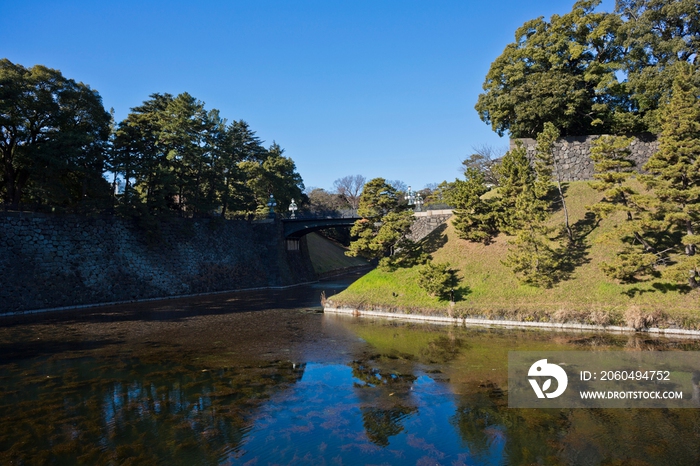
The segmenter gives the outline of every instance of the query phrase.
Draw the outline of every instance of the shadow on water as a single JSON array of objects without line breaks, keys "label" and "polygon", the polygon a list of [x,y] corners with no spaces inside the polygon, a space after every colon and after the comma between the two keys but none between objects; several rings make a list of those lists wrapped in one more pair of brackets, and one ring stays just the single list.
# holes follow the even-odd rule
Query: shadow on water
[{"label": "shadow on water", "polygon": [[246,312],[255,312],[273,309],[292,309],[309,308],[321,310],[320,296],[322,292],[329,297],[342,291],[367,272],[358,272],[306,285],[301,285],[284,289],[268,289],[217,294],[134,303],[112,305],[91,308],[4,317],[0,316],[0,327],[8,327],[16,325],[22,325],[27,322],[38,322],[52,325],[57,323],[151,321],[179,321],[198,316],[217,315]]}]

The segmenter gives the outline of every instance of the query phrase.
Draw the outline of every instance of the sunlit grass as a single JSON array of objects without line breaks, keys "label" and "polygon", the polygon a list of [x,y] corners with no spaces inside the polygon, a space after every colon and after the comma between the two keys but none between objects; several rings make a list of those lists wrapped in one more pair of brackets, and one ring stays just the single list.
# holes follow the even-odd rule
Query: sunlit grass
[{"label": "sunlit grass", "polygon": [[[511,270],[501,262],[507,257],[509,237],[501,234],[488,246],[459,239],[452,225],[439,234],[447,236],[445,244],[432,254],[433,261],[448,262],[457,269],[462,280],[457,294],[459,298],[452,309],[448,302],[429,297],[417,284],[419,268],[403,269],[392,272],[374,270],[356,282],[341,294],[333,297],[333,304],[361,308],[379,308],[404,312],[417,312],[500,318],[513,318],[518,320],[561,321],[575,321],[583,323],[625,324],[629,310],[657,316],[655,325],[700,328],[700,302],[697,291],[687,292],[662,279],[656,279],[625,284],[607,278],[600,269],[600,263],[613,257],[621,245],[613,239],[605,239],[618,223],[624,221],[624,215],[620,214],[602,221],[581,239],[587,248],[583,263],[574,270],[570,277],[549,289],[520,284]],[[586,231],[583,225],[588,206],[598,201],[602,195],[589,187],[587,182],[566,183],[566,198],[571,223],[582,236]],[[558,210],[551,214],[551,225],[563,224],[563,212]],[[606,317],[600,317],[601,311]]]}]

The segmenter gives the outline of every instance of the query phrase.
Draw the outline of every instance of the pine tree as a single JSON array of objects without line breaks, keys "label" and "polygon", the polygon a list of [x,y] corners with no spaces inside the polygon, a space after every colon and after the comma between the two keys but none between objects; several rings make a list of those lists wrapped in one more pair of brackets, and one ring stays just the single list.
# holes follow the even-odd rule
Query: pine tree
[{"label": "pine tree", "polygon": [[516,236],[504,264],[511,267],[522,282],[538,286],[551,287],[558,278],[561,261],[560,247],[553,229],[545,224],[549,211],[549,203],[546,199],[551,182],[545,165],[539,165],[536,169],[531,166],[526,156],[524,147],[519,146],[505,155],[498,171],[502,177],[499,182],[504,225],[508,232]]},{"label": "pine tree", "polygon": [[498,235],[498,219],[499,215],[495,199],[482,199],[482,195],[489,191],[483,172],[473,167],[468,167],[465,172],[466,180],[455,180],[446,194],[446,200],[454,209],[452,222],[460,238],[475,242],[490,243],[494,236]]},{"label": "pine tree", "polygon": [[678,71],[673,82],[672,94],[670,100],[663,110],[661,119],[662,131],[659,140],[659,149],[643,167],[650,173],[642,178],[648,188],[652,189],[657,202],[658,215],[663,217],[668,233],[677,239],[672,246],[679,252],[683,252],[674,265],[667,270],[666,274],[680,280],[684,275],[692,288],[700,288],[699,264],[696,250],[700,237],[696,232],[700,221],[700,97],[700,89],[693,83],[699,71],[692,65],[685,63],[677,63]]},{"label": "pine tree", "polygon": [[415,219],[413,212],[400,205],[396,191],[384,178],[375,178],[364,185],[359,201],[358,214],[363,217],[355,222],[350,234],[354,237],[346,254],[355,257],[360,256],[370,259],[379,260],[379,267],[386,269],[393,269],[397,267],[412,266],[425,260],[425,256],[408,237],[412,225]]},{"label": "pine tree", "polygon": [[454,290],[459,284],[459,279],[457,275],[456,270],[452,269],[449,263],[436,263],[429,260],[421,270],[418,280],[419,286],[425,290],[430,296],[434,296],[441,299],[446,298],[454,299]]},{"label": "pine tree", "polygon": [[591,158],[594,163],[594,182],[589,183],[592,188],[604,193],[604,199],[588,208],[600,218],[605,218],[613,212],[621,210],[626,211],[628,220],[633,220],[632,207],[629,196],[639,194],[625,182],[634,174],[635,163],[630,157],[629,146],[633,139],[628,137],[604,135],[592,142],[590,154]]},{"label": "pine tree", "polygon": [[654,235],[658,230],[658,223],[653,221],[653,211],[644,206],[649,206],[648,198],[635,191],[627,182],[634,174],[635,163],[630,157],[629,146],[633,138],[605,135],[595,140],[591,146],[591,157],[593,161],[596,181],[589,183],[591,187],[604,193],[604,197],[600,202],[588,207],[600,220],[615,212],[622,211],[626,213],[626,222],[616,226],[614,231],[609,235],[625,243],[623,249],[617,252],[615,258],[601,263],[600,269],[609,277],[625,282],[633,281],[641,274],[651,272],[657,260]]},{"label": "pine tree", "polygon": [[561,173],[558,162],[553,153],[554,144],[560,134],[557,128],[550,122],[546,122],[542,132],[538,134],[537,138],[535,167],[537,174],[538,186],[537,188],[540,192],[540,196],[547,196],[553,174],[555,174],[559,198],[564,215],[564,227],[568,237],[570,245],[574,243],[574,238],[572,229],[569,222],[569,216],[565,198],[562,187]]},{"label": "pine tree", "polygon": [[516,234],[518,227],[518,218],[516,204],[518,198],[528,191],[532,191],[535,183],[535,173],[526,155],[526,151],[522,144],[518,143],[517,147],[507,153],[506,154],[497,168],[497,172],[499,177],[499,208],[503,214],[499,219],[500,223],[499,228],[506,233],[512,235]]}]

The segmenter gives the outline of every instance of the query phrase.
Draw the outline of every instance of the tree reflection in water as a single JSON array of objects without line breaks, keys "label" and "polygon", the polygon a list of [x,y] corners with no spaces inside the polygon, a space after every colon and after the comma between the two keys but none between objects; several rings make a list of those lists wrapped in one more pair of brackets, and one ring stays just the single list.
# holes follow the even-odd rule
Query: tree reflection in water
[{"label": "tree reflection in water", "polygon": [[177,321],[153,319],[134,312],[109,320],[107,315],[65,323],[40,323],[0,327],[0,464],[236,464],[248,462],[290,464],[364,463],[415,464],[700,464],[700,410],[508,409],[507,352],[513,350],[699,350],[700,344],[692,341],[655,339],[645,335],[624,336],[457,328],[338,318],[287,309],[235,314],[192,315]]}]

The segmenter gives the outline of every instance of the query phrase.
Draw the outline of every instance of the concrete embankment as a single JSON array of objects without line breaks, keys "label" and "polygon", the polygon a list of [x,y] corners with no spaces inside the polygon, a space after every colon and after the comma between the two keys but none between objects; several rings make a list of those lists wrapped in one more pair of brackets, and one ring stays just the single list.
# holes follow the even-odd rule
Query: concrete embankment
[{"label": "concrete embankment", "polygon": [[639,332],[657,336],[700,338],[700,331],[675,328],[645,328],[640,330],[624,326],[609,326],[573,323],[537,322],[529,322],[509,320],[499,320],[482,318],[456,317],[422,314],[408,314],[375,310],[361,310],[342,307],[324,306],[324,313],[345,315],[357,317],[372,318],[393,319],[411,322],[420,322],[447,325],[481,326],[488,327],[575,331],[582,331],[620,333],[630,333]]}]

